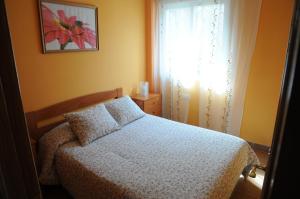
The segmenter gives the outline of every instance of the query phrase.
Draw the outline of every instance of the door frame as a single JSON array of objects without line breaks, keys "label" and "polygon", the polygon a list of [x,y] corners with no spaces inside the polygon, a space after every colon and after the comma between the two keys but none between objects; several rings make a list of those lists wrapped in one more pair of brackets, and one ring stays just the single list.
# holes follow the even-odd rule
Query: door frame
[{"label": "door frame", "polygon": [[0,196],[6,198],[41,198],[41,193],[33,158],[28,132],[19,88],[19,84],[11,41],[4,0],[0,0],[0,51],[0,58],[1,62],[0,73],[0,149]]},{"label": "door frame", "polygon": [[279,101],[277,114],[273,137],[270,156],[265,176],[261,198],[265,199],[278,198],[282,198],[284,195],[287,196],[293,193],[297,193],[296,183],[293,183],[293,179],[298,175],[299,168],[297,168],[296,157],[299,157],[299,152],[297,155],[297,146],[298,142],[297,135],[300,131],[299,124],[299,113],[299,100],[300,70],[299,72],[300,58],[299,50],[300,44],[300,0],[295,0],[294,11],[290,32],[290,35],[288,49],[286,57],[286,64],[282,83],[280,100]]}]

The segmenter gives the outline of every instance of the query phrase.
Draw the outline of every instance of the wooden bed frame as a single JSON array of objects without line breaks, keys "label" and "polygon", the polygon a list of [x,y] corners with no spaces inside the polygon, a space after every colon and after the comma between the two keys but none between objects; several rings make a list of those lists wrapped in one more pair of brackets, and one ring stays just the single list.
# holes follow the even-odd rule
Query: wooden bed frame
[{"label": "wooden bed frame", "polygon": [[[113,90],[100,92],[92,94],[79,97],[62,102],[53,105],[39,110],[26,113],[27,124],[29,132],[32,149],[36,165],[39,171],[39,167],[37,159],[37,148],[36,143],[44,134],[65,121],[64,118],[39,127],[39,122],[45,121],[61,116],[65,113],[74,111],[100,103],[107,100],[121,98],[123,94],[122,88],[118,88]],[[255,165],[250,173],[251,178],[256,176],[256,168],[260,168],[259,165]]]},{"label": "wooden bed frame", "polygon": [[123,96],[122,88],[117,88],[117,89],[101,92],[96,93],[79,97],[62,102],[55,104],[45,108],[39,110],[26,113],[26,117],[29,134],[32,142],[36,142],[47,132],[65,121],[63,118],[58,121],[53,122],[40,127],[39,124],[40,122],[45,121],[61,116],[65,113],[74,111],[83,108],[94,105],[101,102],[112,99],[115,99]]}]

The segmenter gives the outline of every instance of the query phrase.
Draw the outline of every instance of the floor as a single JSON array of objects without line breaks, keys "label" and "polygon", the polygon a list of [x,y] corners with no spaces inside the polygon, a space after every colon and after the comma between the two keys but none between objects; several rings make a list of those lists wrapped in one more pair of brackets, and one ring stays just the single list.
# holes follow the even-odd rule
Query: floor
[{"label": "floor", "polygon": [[[260,197],[261,192],[264,179],[265,172],[263,170],[257,169],[256,174],[256,178],[247,177],[249,178],[245,179],[242,175],[240,178],[230,199],[259,199]],[[268,159],[268,153],[260,150],[255,150],[256,153],[260,161],[262,166],[266,166]]]},{"label": "floor", "polygon": [[[256,178],[253,178],[249,177],[245,179],[241,176],[230,199],[259,199],[261,194],[262,186],[264,178],[264,171],[258,169],[256,173],[257,174]],[[69,199],[73,198],[68,194],[68,192],[61,187],[59,186],[53,186],[51,187],[42,187],[44,199]],[[264,166],[267,164],[268,158],[267,152],[266,152],[259,150],[255,150],[256,153],[260,161],[262,166]]]}]

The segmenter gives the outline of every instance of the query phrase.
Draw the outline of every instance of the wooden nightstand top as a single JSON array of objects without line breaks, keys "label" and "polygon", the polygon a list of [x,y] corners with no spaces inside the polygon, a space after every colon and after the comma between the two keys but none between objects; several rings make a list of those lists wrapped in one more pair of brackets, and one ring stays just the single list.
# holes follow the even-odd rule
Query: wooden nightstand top
[{"label": "wooden nightstand top", "polygon": [[149,95],[147,96],[141,96],[138,94],[131,96],[132,99],[142,101],[146,101],[156,97],[160,97],[161,95],[157,93],[149,93]]}]

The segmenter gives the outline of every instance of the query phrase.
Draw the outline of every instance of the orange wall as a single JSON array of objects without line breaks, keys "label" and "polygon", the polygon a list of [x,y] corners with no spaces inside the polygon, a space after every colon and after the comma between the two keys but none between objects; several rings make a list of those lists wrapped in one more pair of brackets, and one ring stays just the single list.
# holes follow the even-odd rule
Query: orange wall
[{"label": "orange wall", "polygon": [[256,46],[251,65],[245,102],[243,120],[241,130],[241,137],[249,141],[256,143],[270,146],[272,141],[273,132],[275,121],[280,92],[282,76],[285,64],[285,59],[288,42],[289,31],[293,10],[293,0],[263,0],[261,12],[260,22]]},{"label": "orange wall", "polygon": [[38,1],[34,0],[18,1],[6,0],[6,4],[10,28],[18,72],[23,102],[25,111],[31,111],[68,99],[78,96],[104,90],[111,89],[118,87],[123,87],[126,94],[130,93],[138,86],[138,82],[145,79],[145,2],[141,0],[72,0],[72,2],[80,2],[98,6],[99,18],[100,51],[92,52],[61,53],[49,54],[42,54],[41,50],[40,31],[37,4]]},{"label": "orange wall", "polygon": [[[41,49],[39,19],[38,21],[37,0],[17,1],[6,0],[10,28],[12,37],[20,83],[22,97],[25,111],[30,111],[74,97],[98,91],[110,89],[117,87],[123,87],[126,94],[131,93],[137,86],[139,81],[145,79],[146,51],[145,40],[145,1],[139,0],[72,0],[98,6],[99,10],[100,51],[94,52],[67,53],[55,54],[42,54]],[[290,23],[292,14],[293,0],[263,0],[260,23],[256,47],[251,66],[245,104],[241,135],[246,140],[261,144],[270,145],[274,126],[284,64]],[[189,123],[198,125],[198,97],[197,88],[193,88],[192,92],[189,119]]]}]

